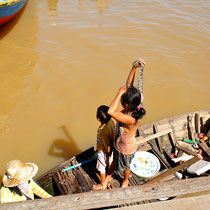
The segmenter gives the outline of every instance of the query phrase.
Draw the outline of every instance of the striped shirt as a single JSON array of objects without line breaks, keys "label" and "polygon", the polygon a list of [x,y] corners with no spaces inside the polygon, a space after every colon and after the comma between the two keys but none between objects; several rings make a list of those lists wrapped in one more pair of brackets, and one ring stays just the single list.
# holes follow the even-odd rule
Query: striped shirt
[{"label": "striped shirt", "polygon": [[[11,202],[22,201],[26,201],[27,199],[27,197],[22,193],[18,194],[17,192],[13,191],[10,190],[10,188],[3,186],[2,187],[0,191],[0,202],[3,203]],[[46,198],[53,197],[49,194],[39,186],[31,179],[29,181],[30,193],[30,197],[34,199],[34,194],[42,198]]]}]

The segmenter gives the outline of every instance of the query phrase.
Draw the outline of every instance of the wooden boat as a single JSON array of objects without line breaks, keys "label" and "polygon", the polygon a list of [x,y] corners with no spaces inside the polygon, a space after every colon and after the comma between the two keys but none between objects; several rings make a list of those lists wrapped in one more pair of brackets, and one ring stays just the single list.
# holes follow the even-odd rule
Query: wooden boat
[{"label": "wooden boat", "polygon": [[[206,121],[210,118],[210,109],[189,113],[166,119],[142,126],[138,129],[139,133],[139,137],[137,137],[139,147],[138,150],[151,152],[158,158],[161,164],[161,168],[158,174],[150,178],[143,178],[132,173],[129,179],[129,187],[126,189],[119,188],[122,180],[122,174],[115,172],[112,180],[107,189],[112,189],[117,188],[117,192],[128,192],[133,193],[131,189],[135,190],[137,186],[150,186],[157,183],[162,183],[161,186],[167,181],[172,187],[172,183],[176,183],[175,186],[179,186],[176,180],[183,181],[188,188],[184,192],[180,189],[183,194],[191,193],[190,188],[186,183],[193,178],[198,176],[187,173],[186,168],[199,160],[196,153],[194,153],[186,148],[179,148],[180,153],[182,151],[195,157],[183,163],[174,163],[172,160],[172,155],[176,148],[177,141],[183,139],[183,137],[194,140],[201,130]],[[86,164],[63,173],[62,170],[70,166],[80,163],[89,159],[94,155],[94,147],[92,147],[78,155],[75,156],[49,171],[37,179],[37,182],[47,191],[55,196],[62,195],[81,195],[80,199],[85,198],[85,195],[89,196],[88,199],[93,199],[87,193],[91,190],[93,185],[100,183],[99,177],[96,170],[95,161],[90,162]],[[210,149],[205,141],[198,144],[203,151],[203,155],[209,162],[210,153]],[[144,195],[141,199],[139,195],[136,200],[130,199],[130,204],[133,200],[136,204],[147,203],[151,203],[151,198],[149,201]],[[120,205],[122,206],[123,202],[128,202],[124,193],[123,195],[126,200],[119,200],[109,204],[113,206]],[[93,197],[97,195],[103,196],[102,193],[111,195],[109,190],[102,192],[91,192]],[[106,207],[105,201],[105,197],[103,202],[93,207],[97,208],[100,207]],[[206,188],[204,187],[201,191],[210,190],[209,186],[205,184]],[[202,177],[210,175],[208,171],[198,177]],[[178,171],[182,173],[182,177],[179,176]],[[169,191],[168,193],[166,197],[171,197]],[[157,196],[155,200],[153,198],[152,201],[157,201]],[[178,194],[172,194],[177,196],[180,193],[176,192]],[[199,187],[197,186],[197,190],[199,191]],[[192,180],[198,180],[196,178]],[[161,195],[157,193],[159,197]],[[73,199],[74,197],[69,197]]]},{"label": "wooden boat", "polygon": [[19,12],[23,9],[27,2],[27,0],[0,0],[0,26],[6,23],[16,16]]},{"label": "wooden boat", "polygon": [[[92,186],[100,182],[95,166],[96,162],[92,161],[71,170],[64,172],[62,170],[76,164],[80,163],[89,159],[94,155],[94,147],[90,148],[66,161],[44,174],[36,180],[44,189],[55,197],[47,199],[37,199],[33,201],[18,202],[1,204],[0,208],[9,210],[16,209],[36,209],[40,208],[47,209],[105,209],[120,207],[128,207],[132,206],[143,209],[171,209],[175,206],[179,209],[190,209],[195,206],[195,209],[208,209],[210,200],[210,172],[207,171],[199,176],[188,173],[186,169],[189,166],[200,161],[196,153],[186,148],[179,148],[179,152],[183,150],[187,153],[195,156],[186,162],[179,163],[175,163],[171,160],[171,156],[176,148],[177,142],[185,137],[193,140],[205,125],[206,121],[210,119],[210,109],[199,111],[185,114],[162,120],[142,126],[138,129],[139,133],[138,142],[138,150],[151,152],[158,158],[161,163],[160,171],[154,176],[149,178],[140,177],[132,173],[129,179],[129,187],[125,189],[120,188],[120,184],[122,179],[122,174],[115,172],[112,180],[107,190],[101,191],[92,191]],[[206,142],[198,143],[203,152],[204,159],[210,162],[210,148]],[[167,197],[169,200],[162,202],[159,201]],[[181,172],[182,176],[181,178],[177,172]]]}]

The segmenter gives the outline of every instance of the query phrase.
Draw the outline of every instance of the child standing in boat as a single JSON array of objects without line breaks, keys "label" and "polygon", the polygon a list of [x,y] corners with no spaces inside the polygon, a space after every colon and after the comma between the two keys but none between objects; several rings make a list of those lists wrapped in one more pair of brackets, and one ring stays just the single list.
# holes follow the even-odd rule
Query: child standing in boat
[{"label": "child standing in boat", "polygon": [[[115,128],[114,150],[114,157],[117,170],[124,173],[124,178],[121,187],[128,187],[128,180],[130,173],[130,164],[133,157],[137,149],[136,138],[136,132],[139,125],[139,120],[145,115],[146,111],[141,105],[143,100],[143,96],[138,89],[133,86],[133,83],[135,75],[136,69],[143,64],[145,64],[141,58],[135,62],[134,62],[126,83],[126,86],[121,87],[111,104],[109,109],[107,113],[117,121]],[[124,109],[120,111],[119,110],[120,101]],[[108,174],[107,180],[110,178]]]},{"label": "child standing in boat", "polygon": [[96,116],[97,120],[101,123],[97,131],[97,152],[98,150],[97,159],[97,163],[96,167],[99,172],[100,172],[101,184],[100,184],[93,186],[93,190],[102,190],[106,189],[106,185],[105,181],[106,177],[106,170],[109,165],[109,160],[112,150],[113,146],[114,130],[114,124],[112,120],[110,115],[107,114],[109,108],[108,106],[103,105],[99,107],[98,107]]}]

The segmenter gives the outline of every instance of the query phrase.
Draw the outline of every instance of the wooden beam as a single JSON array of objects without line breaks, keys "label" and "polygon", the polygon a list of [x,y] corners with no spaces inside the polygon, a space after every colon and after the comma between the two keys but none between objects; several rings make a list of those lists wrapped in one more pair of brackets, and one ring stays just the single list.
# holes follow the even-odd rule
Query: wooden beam
[{"label": "wooden beam", "polygon": [[169,135],[173,143],[173,146],[175,146],[177,141],[176,140],[175,136],[173,132],[170,132]]},{"label": "wooden beam", "polygon": [[[165,209],[169,210],[180,209],[202,210],[206,210],[209,209],[210,198],[210,194],[205,194],[207,195],[203,195],[186,198],[172,200],[168,200],[163,202],[156,202],[143,204],[131,206],[129,206],[129,209],[133,209],[150,210],[160,210]],[[128,207],[122,207],[124,208],[119,208],[122,209],[128,209]]]},{"label": "wooden beam", "polygon": [[138,149],[137,150],[143,151],[147,151],[152,150],[151,146],[146,142],[142,144],[140,144],[138,145]]},{"label": "wooden beam", "polygon": [[[163,154],[163,149],[161,139],[162,141],[161,137],[157,137],[158,144],[159,148],[161,154]],[[158,133],[158,129],[156,124],[153,124],[154,134],[157,134]]]},{"label": "wooden beam", "polygon": [[192,125],[192,118],[194,118],[190,115],[189,114],[187,118],[188,128],[188,133],[189,139],[194,140],[195,140],[195,133],[194,129]]},{"label": "wooden beam", "polygon": [[200,147],[207,156],[210,156],[210,146],[209,148],[205,142],[201,143],[199,143],[199,145]]},{"label": "wooden beam", "polygon": [[[157,149],[151,144],[152,151],[154,152],[154,153],[165,167],[166,167],[166,169],[170,170],[171,168],[170,164],[169,164],[165,158],[164,159],[161,153],[160,153],[158,149]],[[177,175],[175,171],[174,176],[178,179],[180,179],[178,175]]]},{"label": "wooden beam", "polygon": [[200,132],[200,117],[199,113],[196,113],[195,116],[195,125],[196,133],[199,134]]},{"label": "wooden beam", "polygon": [[193,151],[188,148],[183,147],[177,144],[176,146],[178,150],[180,150],[186,153],[186,154],[196,156],[197,154],[197,153]]},{"label": "wooden beam", "polygon": [[153,179],[152,179],[145,184],[145,185],[150,184],[154,184],[152,183],[158,182],[167,177],[185,168],[186,167],[187,167],[198,161],[199,159],[196,155],[195,157],[175,167],[168,171],[167,171],[164,173],[158,176]]},{"label": "wooden beam", "polygon": [[136,138],[137,142],[137,144],[141,144],[150,140],[157,138],[161,136],[166,135],[171,132],[172,132],[172,129],[166,129],[157,133],[144,138],[144,137],[141,136]]},{"label": "wooden beam", "polygon": [[183,180],[179,180],[172,182],[164,182],[160,185],[156,184],[136,186],[125,188],[118,188],[110,190],[90,192],[84,193],[74,194],[45,199],[39,199],[32,201],[28,201],[11,203],[1,204],[1,209],[10,210],[17,209],[15,210],[32,209],[90,209],[99,208],[110,207],[137,202],[165,197],[172,197],[186,194],[206,191],[210,191],[210,177],[203,177],[197,178]]}]

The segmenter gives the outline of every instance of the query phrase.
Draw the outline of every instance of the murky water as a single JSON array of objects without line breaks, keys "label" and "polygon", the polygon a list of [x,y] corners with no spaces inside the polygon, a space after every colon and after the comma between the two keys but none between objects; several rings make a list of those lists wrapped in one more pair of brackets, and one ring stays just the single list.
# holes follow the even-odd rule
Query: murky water
[{"label": "murky water", "polygon": [[5,164],[12,159],[20,159],[24,161],[36,163],[40,168],[39,175],[50,169],[66,159],[95,144],[98,123],[95,118],[96,108],[103,103],[109,105],[118,90],[125,82],[133,61],[139,57],[145,58],[146,64],[144,75],[144,105],[147,111],[147,116],[142,120],[142,124],[147,123],[187,112],[210,108],[210,72],[209,68],[210,60],[210,21],[210,2],[205,0],[195,1],[191,0],[183,1],[155,0],[151,1],[143,0],[73,0],[29,0],[28,4],[22,14],[18,16],[15,20],[0,28],[0,137],[1,144],[0,163],[0,176],[4,173]]}]

